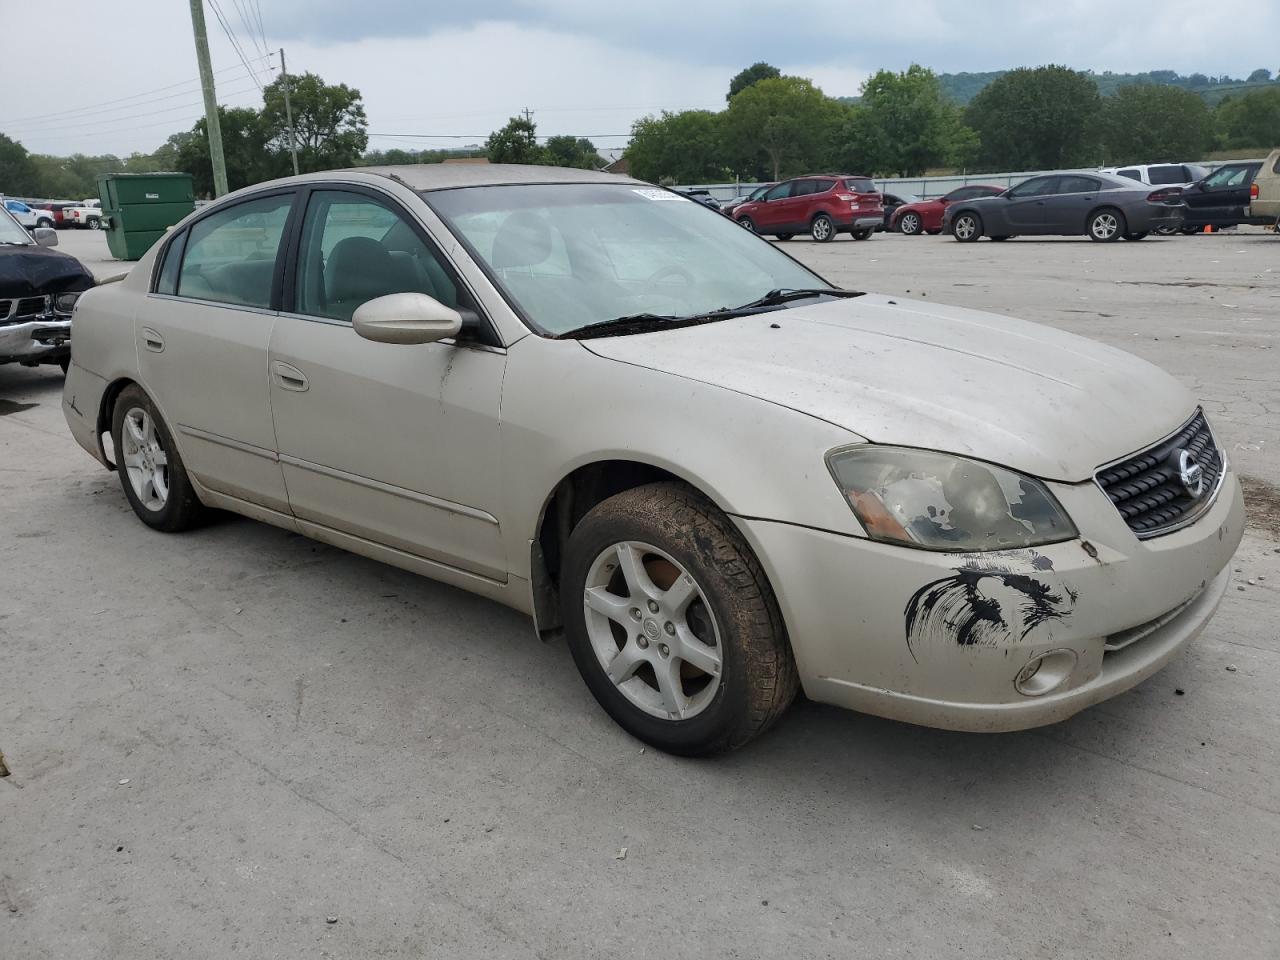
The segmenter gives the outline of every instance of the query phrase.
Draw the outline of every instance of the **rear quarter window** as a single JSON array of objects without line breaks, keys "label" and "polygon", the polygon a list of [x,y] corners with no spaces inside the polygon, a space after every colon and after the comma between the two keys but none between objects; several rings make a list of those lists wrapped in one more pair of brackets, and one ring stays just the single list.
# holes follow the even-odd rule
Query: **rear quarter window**
[{"label": "rear quarter window", "polygon": [[856,193],[873,193],[877,192],[873,180],[862,178],[848,178],[844,181],[846,190]]},{"label": "rear quarter window", "polygon": [[1118,176],[1137,181],[1141,181],[1140,171],[1136,169],[1124,169],[1116,171]]}]

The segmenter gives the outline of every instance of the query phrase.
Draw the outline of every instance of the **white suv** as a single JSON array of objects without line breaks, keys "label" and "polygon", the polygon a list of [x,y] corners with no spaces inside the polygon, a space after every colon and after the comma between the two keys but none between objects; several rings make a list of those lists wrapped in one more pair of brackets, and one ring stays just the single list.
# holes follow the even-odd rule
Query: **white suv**
[{"label": "white suv", "polygon": [[1131,165],[1120,167],[1108,167],[1100,168],[1100,172],[1108,173],[1134,180],[1146,184],[1156,186],[1188,186],[1208,175],[1211,171],[1206,167],[1195,164],[1167,164]]}]

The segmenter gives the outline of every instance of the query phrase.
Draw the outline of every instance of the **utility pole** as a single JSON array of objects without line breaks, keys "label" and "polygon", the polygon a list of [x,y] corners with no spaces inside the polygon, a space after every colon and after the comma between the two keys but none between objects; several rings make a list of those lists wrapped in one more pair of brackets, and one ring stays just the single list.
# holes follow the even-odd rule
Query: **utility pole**
[{"label": "utility pole", "polygon": [[524,118],[525,116],[526,121],[531,121],[532,115],[532,111],[527,107],[522,111]]},{"label": "utility pole", "polygon": [[289,138],[289,147],[292,159],[293,172],[296,177],[299,173],[299,169],[296,144],[296,138],[291,109],[290,92],[290,84],[285,64],[285,54],[282,47],[280,51],[281,69],[281,75],[283,82],[284,95]]},{"label": "utility pole", "polygon": [[210,60],[202,0],[190,0],[190,7],[196,51],[202,86],[215,192],[215,196],[222,196],[228,192],[228,185],[212,68]]}]

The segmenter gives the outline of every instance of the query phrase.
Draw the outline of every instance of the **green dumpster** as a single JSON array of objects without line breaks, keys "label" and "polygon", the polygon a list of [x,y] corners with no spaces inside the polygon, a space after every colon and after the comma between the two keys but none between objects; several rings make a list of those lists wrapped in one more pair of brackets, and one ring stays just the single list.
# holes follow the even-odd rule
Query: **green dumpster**
[{"label": "green dumpster", "polygon": [[115,173],[100,175],[97,180],[109,250],[113,256],[122,260],[138,260],[172,226],[195,209],[192,176],[185,173],[157,173],[131,174]]}]

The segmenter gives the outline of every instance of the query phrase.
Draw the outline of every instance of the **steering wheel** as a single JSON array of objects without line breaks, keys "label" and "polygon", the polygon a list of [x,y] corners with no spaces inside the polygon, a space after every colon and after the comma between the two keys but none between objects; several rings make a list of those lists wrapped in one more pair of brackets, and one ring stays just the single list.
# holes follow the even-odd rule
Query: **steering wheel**
[{"label": "steering wheel", "polygon": [[689,285],[696,283],[695,277],[686,269],[678,264],[668,264],[658,269],[648,277],[645,283],[650,284],[661,283],[667,277],[680,280]]}]

